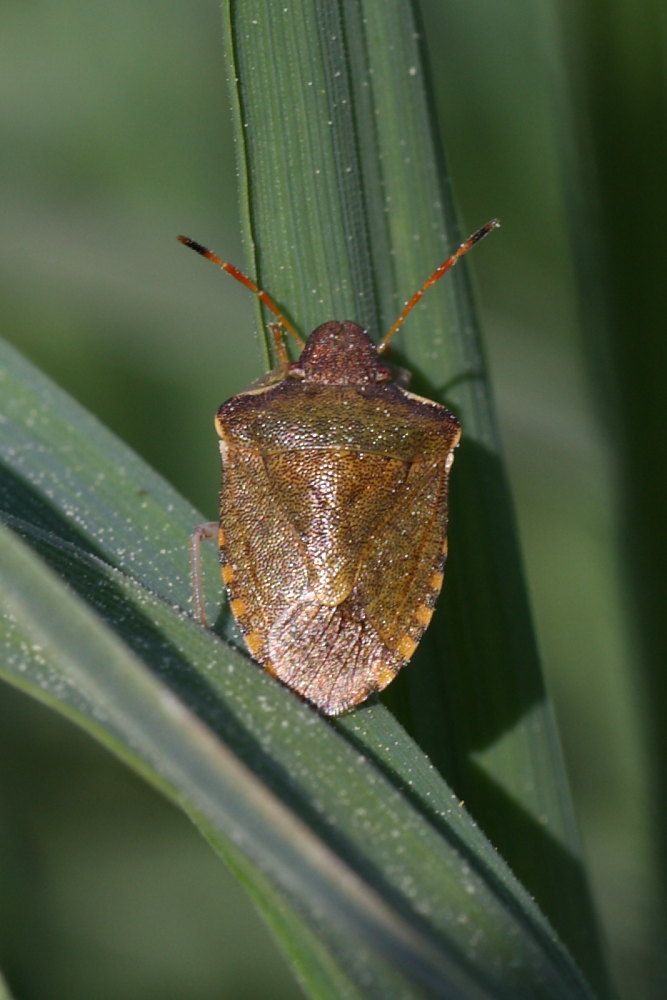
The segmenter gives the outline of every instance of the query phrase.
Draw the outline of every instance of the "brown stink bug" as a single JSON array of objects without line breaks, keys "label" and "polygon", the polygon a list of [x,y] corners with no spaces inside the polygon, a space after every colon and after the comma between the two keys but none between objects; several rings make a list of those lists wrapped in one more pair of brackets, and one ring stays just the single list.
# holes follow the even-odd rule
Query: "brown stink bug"
[{"label": "brown stink bug", "polygon": [[[199,550],[202,538],[218,534],[222,578],[249,652],[266,670],[329,716],[341,713],[388,685],[414,652],[430,620],[442,582],[447,549],[448,478],[461,431],[458,419],[445,406],[399,388],[379,357],[420,297],[464,254],[498,224],[494,219],[471,236],[417,291],[377,348],[362,327],[350,321],[326,321],[304,341],[266,293],[234,267],[187,237],[178,238],[252,289],[279,320],[271,325],[278,361],[277,368],[220,406],[215,421],[222,461],[219,523],[205,523],[195,531],[191,545],[195,617],[206,623]],[[290,363],[284,341],[286,329],[302,348],[298,361]]]}]

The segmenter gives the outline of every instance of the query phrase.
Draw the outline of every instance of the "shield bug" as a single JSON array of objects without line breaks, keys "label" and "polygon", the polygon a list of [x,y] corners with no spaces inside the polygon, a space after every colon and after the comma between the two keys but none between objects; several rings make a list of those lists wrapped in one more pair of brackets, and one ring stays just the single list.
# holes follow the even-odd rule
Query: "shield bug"
[{"label": "shield bug", "polygon": [[[394,334],[423,295],[456,261],[498,224],[495,219],[478,230],[442,263],[410,300],[377,347],[362,327],[351,321],[329,321],[316,328],[305,342],[267,294],[235,267],[185,236],[178,239],[223,269],[256,293],[278,319],[271,326],[279,366],[219,407],[215,420],[222,462],[219,523],[202,524],[193,535],[191,549],[195,617],[206,624],[200,565],[200,541],[217,533],[223,583],[250,654],[270,673],[327,715],[340,714],[386,686],[412,656],[430,620],[442,583],[447,550],[448,478],[461,432],[458,418],[444,406],[399,387],[380,358]],[[298,360],[291,363],[284,344],[286,330],[301,348]]]}]

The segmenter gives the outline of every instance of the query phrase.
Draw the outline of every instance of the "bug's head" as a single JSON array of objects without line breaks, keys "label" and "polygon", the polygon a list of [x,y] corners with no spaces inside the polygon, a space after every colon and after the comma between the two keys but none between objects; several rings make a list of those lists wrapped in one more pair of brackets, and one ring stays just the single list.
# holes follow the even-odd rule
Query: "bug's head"
[{"label": "bug's head", "polygon": [[316,328],[310,335],[298,361],[289,367],[288,376],[306,381],[335,385],[355,385],[388,381],[393,377],[390,369],[381,364],[376,347],[364,329],[357,324],[349,321],[329,321]]}]

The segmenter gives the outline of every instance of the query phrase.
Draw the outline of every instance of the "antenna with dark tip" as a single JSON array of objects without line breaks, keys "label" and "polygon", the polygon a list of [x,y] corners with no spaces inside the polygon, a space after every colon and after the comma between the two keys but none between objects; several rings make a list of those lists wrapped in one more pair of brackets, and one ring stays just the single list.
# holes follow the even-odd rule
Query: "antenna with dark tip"
[{"label": "antenna with dark tip", "polygon": [[259,298],[277,318],[279,322],[290,334],[296,340],[301,350],[305,345],[305,341],[288,319],[284,315],[265,291],[261,289],[246,275],[229,262],[223,260],[214,253],[199,243],[187,237],[179,235],[178,240],[218,266],[256,294]]},{"label": "antenna with dark tip", "polygon": [[439,266],[408,302],[388,332],[382,339],[377,347],[378,353],[382,353],[388,345],[391,339],[403,323],[408,315],[421,299],[426,291],[434,284],[450,269],[455,265],[457,261],[492,230],[500,226],[500,221],[494,219],[485,224],[460,245],[456,251]]}]

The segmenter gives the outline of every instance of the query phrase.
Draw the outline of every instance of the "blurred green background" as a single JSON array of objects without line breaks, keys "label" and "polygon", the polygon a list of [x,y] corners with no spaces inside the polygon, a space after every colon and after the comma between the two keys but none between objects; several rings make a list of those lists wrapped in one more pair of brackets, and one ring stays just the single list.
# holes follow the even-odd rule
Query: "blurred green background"
[{"label": "blurred green background", "polygon": [[[660,920],[665,749],[659,715],[663,692],[660,569],[665,551],[664,410],[658,379],[664,370],[662,228],[665,218],[664,27],[647,0],[609,4],[426,0],[422,5],[438,112],[466,233],[497,214],[504,228],[469,258],[480,305],[545,667],[556,704],[597,900],[620,993],[633,1000],[665,996]],[[0,160],[3,334],[137,450],[210,518],[215,518],[218,464],[212,417],[218,404],[262,373],[251,295],[177,244],[176,233],[189,234],[244,267],[220,15],[216,3],[9,0],[0,7],[2,156]],[[5,687],[0,702],[0,960],[17,998],[281,998],[301,995],[249,902],[184,819],[72,727]]]}]

